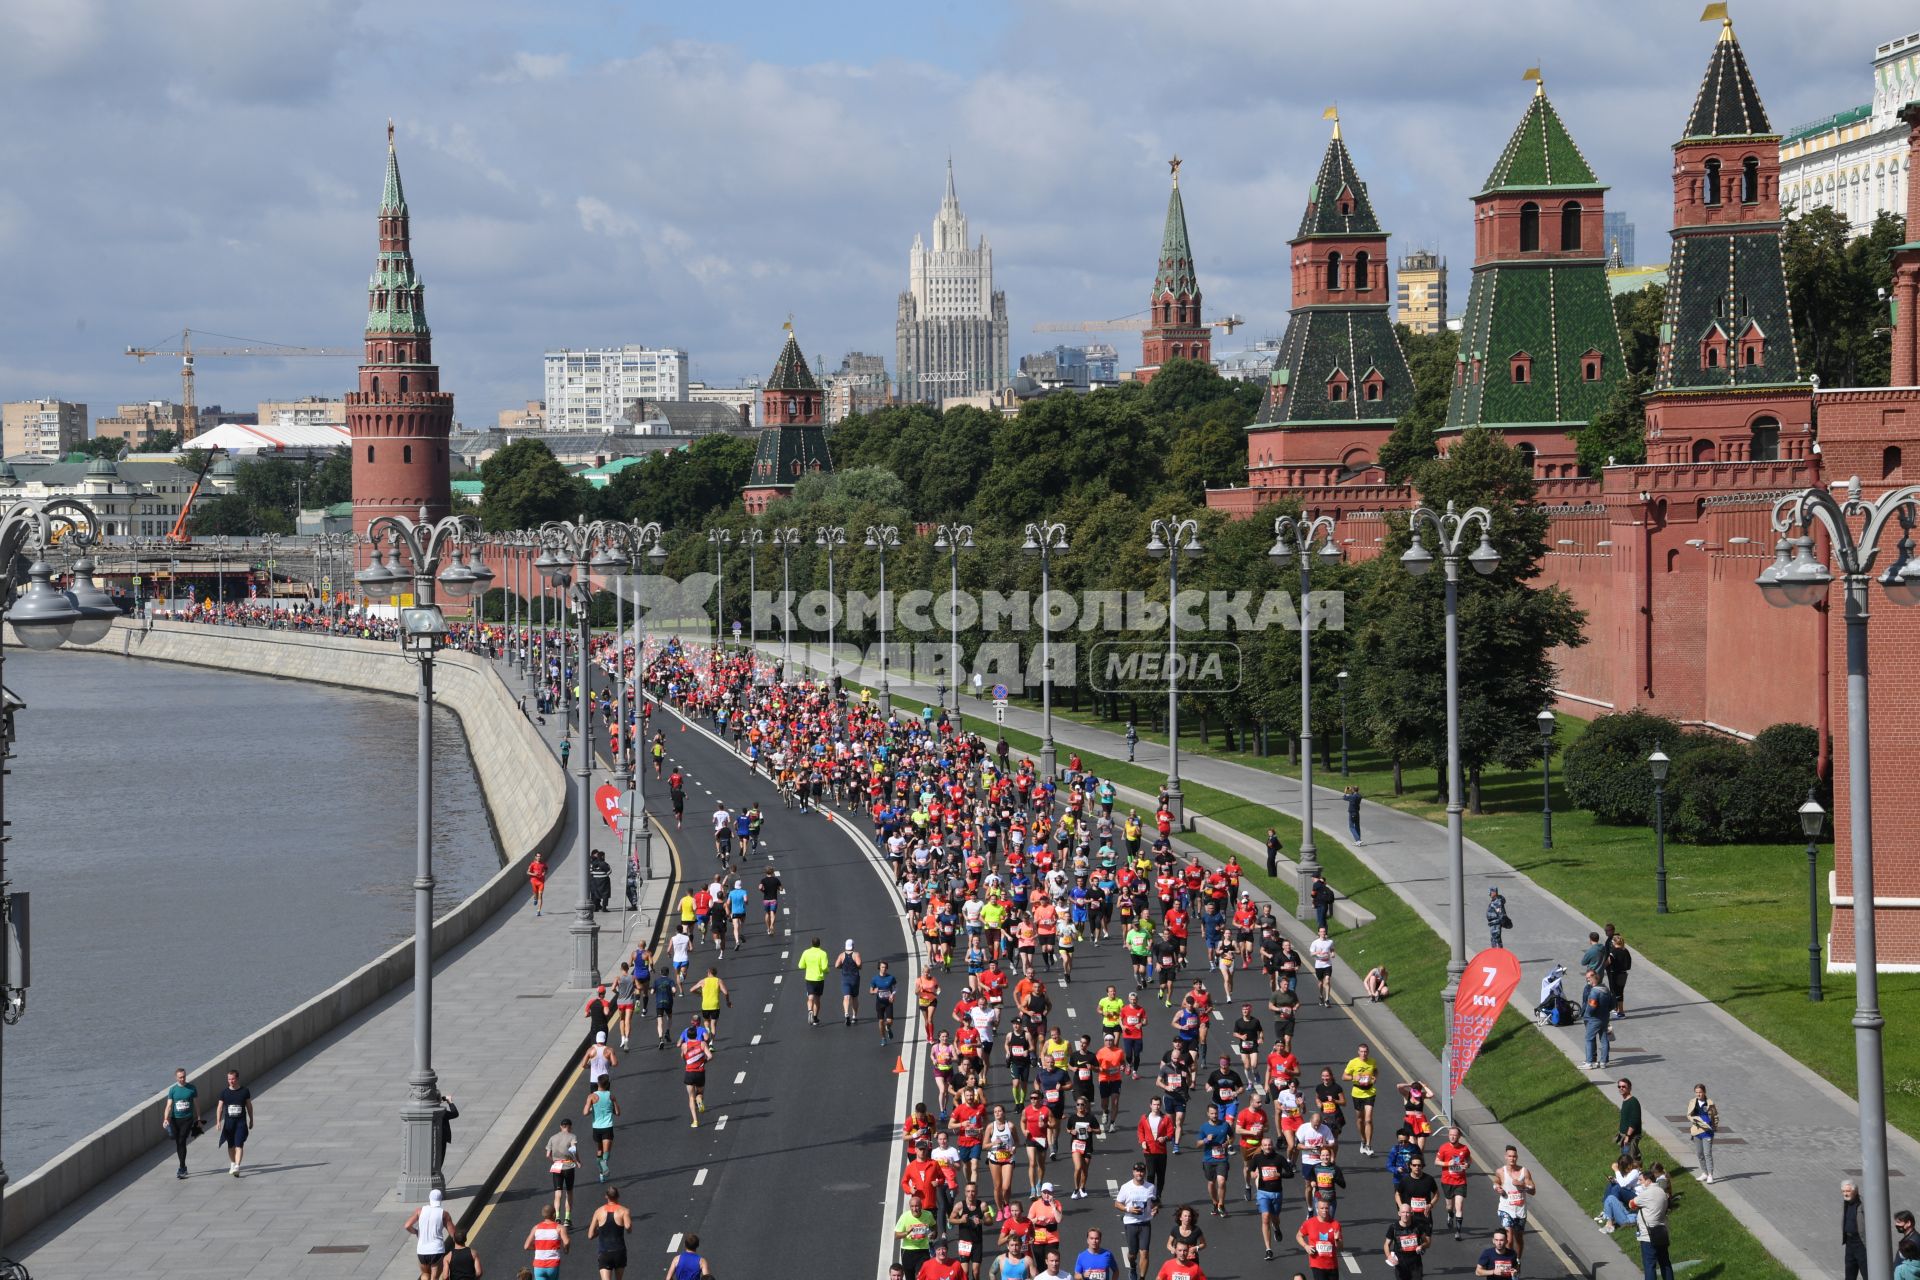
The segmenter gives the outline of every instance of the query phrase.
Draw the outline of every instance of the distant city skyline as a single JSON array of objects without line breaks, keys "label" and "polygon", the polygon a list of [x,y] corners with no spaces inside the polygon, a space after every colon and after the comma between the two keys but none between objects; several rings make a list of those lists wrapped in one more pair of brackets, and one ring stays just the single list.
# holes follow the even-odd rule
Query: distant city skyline
[{"label": "distant city skyline", "polygon": [[[394,116],[444,381],[469,427],[540,395],[544,351],[641,343],[687,350],[690,379],[729,385],[760,375],[789,313],[811,352],[891,351],[904,245],[924,229],[951,149],[971,222],[989,232],[1010,315],[1012,361],[1060,344],[1033,324],[1118,318],[1144,309],[1165,209],[1165,160],[1178,151],[1198,277],[1213,312],[1243,315],[1247,342],[1284,329],[1288,295],[1286,238],[1326,141],[1321,110],[1334,100],[1396,256],[1417,247],[1471,262],[1469,196],[1494,162],[1530,92],[1519,72],[1536,63],[1618,212],[1645,229],[1667,226],[1670,144],[1691,106],[1706,29],[1672,4],[1638,0],[1582,16],[1514,2],[1476,7],[1440,27],[1415,0],[1381,0],[1363,15],[1377,29],[1419,30],[1356,67],[1334,58],[1283,55],[1351,39],[1352,14],[1225,2],[1198,21],[1137,0],[1104,4],[1092,29],[1085,0],[988,0],[960,20],[857,0],[824,14],[750,0],[722,15],[680,10],[669,27],[618,6],[425,0],[401,9],[327,0],[289,10],[225,0],[109,4],[104,0],[23,0],[0,13],[0,101],[32,125],[0,136],[0,155],[18,180],[0,194],[0,400],[57,397],[98,406],[178,398],[178,367],[120,354],[186,327],[290,343],[358,348],[387,115]],[[1787,0],[1735,0],[1734,21],[1782,131],[1868,101],[1874,48],[1920,27],[1909,8],[1880,0],[1838,8],[1814,29]],[[203,362],[199,399],[236,405],[351,389],[352,363]],[[578,122],[640,110],[647,127],[621,148]],[[1652,231],[1637,260],[1664,260],[1667,237]],[[1139,354],[1135,339],[1113,334],[1125,367]]]}]

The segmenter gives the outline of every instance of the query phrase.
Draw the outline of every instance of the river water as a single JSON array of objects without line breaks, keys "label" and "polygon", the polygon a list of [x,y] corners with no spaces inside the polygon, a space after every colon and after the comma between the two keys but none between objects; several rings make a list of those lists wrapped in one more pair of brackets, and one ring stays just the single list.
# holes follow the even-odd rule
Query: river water
[{"label": "river water", "polygon": [[[23,1020],[4,1031],[3,1162],[16,1180],[120,1112],[169,1085],[176,1065],[192,1069],[411,934],[417,715],[412,700],[136,659],[7,649],[4,684],[25,700],[6,793],[6,870],[15,890],[31,893],[32,983]],[[499,869],[500,857],[456,716],[439,708],[434,726],[436,915]]]}]

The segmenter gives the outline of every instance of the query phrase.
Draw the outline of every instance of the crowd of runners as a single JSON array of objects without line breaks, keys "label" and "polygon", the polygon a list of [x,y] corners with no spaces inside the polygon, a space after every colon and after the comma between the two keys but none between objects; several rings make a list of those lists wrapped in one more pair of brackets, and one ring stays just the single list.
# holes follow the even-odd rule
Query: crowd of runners
[{"label": "crowd of runners", "polygon": [[[829,982],[838,977],[842,1025],[870,1024],[879,1044],[924,1057],[931,1088],[904,1117],[894,1265],[907,1280],[1204,1280],[1202,1216],[1251,1218],[1266,1259],[1299,1258],[1313,1280],[1333,1280],[1354,1250],[1375,1251],[1401,1280],[1418,1277],[1435,1233],[1466,1234],[1473,1158],[1458,1128],[1433,1131],[1431,1087],[1414,1079],[1384,1091],[1381,1066],[1366,1043],[1301,1044],[1300,1003],[1332,1004],[1334,941],[1323,926],[1303,954],[1243,885],[1237,861],[1213,867],[1175,852],[1165,798],[1150,816],[1117,805],[1114,785],[1072,763],[1059,781],[942,715],[882,715],[876,703],[823,682],[784,682],[763,660],[668,644],[636,672],[629,709],[600,714],[610,749],[637,751],[669,789],[676,821],[685,824],[685,787],[650,711],[656,697],[703,725],[776,786],[797,820],[819,808],[862,821],[885,862],[920,948],[907,990],[885,962],[869,968],[851,936],[834,952],[814,937],[798,957],[810,1025],[820,1026]],[[661,952],[623,963],[600,1028],[628,1049],[634,1008],[653,1008],[656,1047],[681,1054],[690,1125],[699,1126],[720,1016],[731,1001],[718,962],[746,940],[755,895],[770,933],[785,885],[772,861],[759,858],[766,816],[755,806],[715,803],[711,878],[693,873]],[[1476,1275],[1517,1276],[1534,1182],[1510,1147],[1488,1178],[1496,1202],[1474,1210],[1486,1239]],[[1345,1170],[1376,1160],[1392,1174],[1395,1218],[1378,1242],[1353,1239],[1338,1219]],[[1057,1005],[1075,984],[1074,958],[1106,946],[1123,949],[1132,981],[1077,995],[1097,1010],[1100,1033],[1067,1034]],[[1196,1156],[1204,1202],[1162,1206],[1170,1157]],[[571,1178],[588,1148],[555,1138],[555,1221],[569,1227]],[[585,1104],[603,1177],[617,1102],[599,1085]],[[1131,1153],[1131,1179],[1114,1190],[1088,1175],[1099,1153]],[[1067,1218],[1086,1199],[1107,1209],[1073,1232]],[[585,1066],[588,1077],[615,1052],[600,1034]],[[679,1001],[698,999],[678,1022]]]}]

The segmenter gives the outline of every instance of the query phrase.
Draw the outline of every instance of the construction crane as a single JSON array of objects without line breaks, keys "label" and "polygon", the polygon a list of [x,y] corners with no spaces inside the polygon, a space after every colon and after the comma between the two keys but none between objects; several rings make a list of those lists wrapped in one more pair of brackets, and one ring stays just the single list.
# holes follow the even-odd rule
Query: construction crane
[{"label": "construction crane", "polygon": [[125,354],[143,362],[150,357],[179,357],[182,361],[181,373],[183,417],[181,437],[183,444],[197,432],[197,414],[194,382],[196,357],[257,357],[274,358],[297,357],[344,357],[358,355],[357,351],[343,348],[294,346],[202,332],[200,336],[218,338],[249,345],[195,349],[193,345],[194,331],[187,329],[181,332],[178,349],[127,346]]},{"label": "construction crane", "polygon": [[[1143,310],[1119,318],[1102,321],[1072,322],[1041,322],[1033,325],[1033,333],[1049,332],[1141,331],[1152,326],[1150,310]],[[1229,335],[1246,321],[1235,313],[1222,318],[1205,322],[1206,326],[1220,328]]]},{"label": "construction crane", "polygon": [[168,544],[179,546],[189,545],[192,541],[188,528],[195,500],[216,457],[223,455],[216,450],[201,450],[203,455],[198,473],[193,484],[173,525],[165,536]]}]

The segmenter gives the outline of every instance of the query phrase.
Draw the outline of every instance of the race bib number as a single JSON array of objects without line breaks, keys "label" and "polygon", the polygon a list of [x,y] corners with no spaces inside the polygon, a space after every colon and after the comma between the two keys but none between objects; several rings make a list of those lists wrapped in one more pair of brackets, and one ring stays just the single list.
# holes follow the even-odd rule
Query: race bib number
[{"label": "race bib number", "polygon": [[957,1241],[957,1249],[958,1257],[962,1259],[970,1258],[973,1254],[974,1246],[972,1241],[963,1238]]},{"label": "race bib number", "polygon": [[244,1113],[244,1106],[241,1104],[229,1104],[226,1109],[226,1114],[230,1117],[241,1117]]}]

